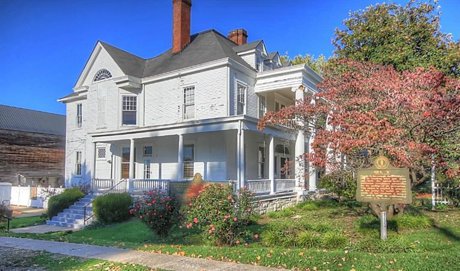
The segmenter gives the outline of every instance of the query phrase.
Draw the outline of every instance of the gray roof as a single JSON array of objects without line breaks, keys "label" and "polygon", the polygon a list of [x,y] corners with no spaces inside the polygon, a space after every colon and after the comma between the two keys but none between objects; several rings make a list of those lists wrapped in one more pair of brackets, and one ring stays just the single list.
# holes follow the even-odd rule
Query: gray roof
[{"label": "gray roof", "polygon": [[268,54],[267,59],[268,59],[272,60],[278,53],[279,52],[272,52]]},{"label": "gray roof", "polygon": [[100,42],[125,74],[141,78],[156,75],[197,65],[227,57],[235,61],[252,70],[255,70],[237,54],[239,48],[246,45],[239,46],[235,46],[235,43],[215,30],[208,30],[191,36],[191,41],[181,52],[174,54],[169,50],[153,58],[147,59],[143,59],[134,55],[103,42]]},{"label": "gray roof", "polygon": [[261,43],[262,43],[262,40],[258,40],[256,41],[252,41],[254,42],[244,44],[239,46],[236,46],[233,48],[235,52],[239,53],[240,52],[248,51],[254,49]]},{"label": "gray roof", "polygon": [[143,72],[145,60],[141,58],[130,53],[115,47],[104,42],[100,41],[101,45],[105,48],[120,68],[125,74],[134,76],[138,77],[142,77]]},{"label": "gray roof", "polygon": [[21,131],[39,133],[65,136],[66,126],[65,116],[63,115],[56,114],[33,110],[2,105],[0,105],[0,129]]}]

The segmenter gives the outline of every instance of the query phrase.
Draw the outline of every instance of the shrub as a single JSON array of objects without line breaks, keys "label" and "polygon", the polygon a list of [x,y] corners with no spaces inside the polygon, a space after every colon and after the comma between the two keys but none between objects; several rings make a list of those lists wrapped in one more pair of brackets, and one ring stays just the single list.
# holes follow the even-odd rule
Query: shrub
[{"label": "shrub", "polygon": [[179,220],[179,207],[175,198],[158,191],[150,191],[146,193],[142,199],[135,203],[134,207],[129,212],[143,221],[143,222],[160,236],[166,236],[170,230]]},{"label": "shrub", "polygon": [[319,186],[326,189],[328,191],[337,195],[339,201],[342,201],[343,199],[350,200],[354,199],[356,191],[357,184],[352,175],[351,172],[340,171],[336,171],[321,177]]},{"label": "shrub", "polygon": [[6,221],[8,219],[6,218],[11,218],[12,216],[13,211],[5,204],[4,203],[0,203],[0,222]]},{"label": "shrub", "polygon": [[129,210],[132,204],[132,200],[131,196],[127,193],[114,193],[112,194],[108,194],[96,197],[96,198],[93,202],[93,209],[95,216],[99,222],[106,223],[122,222],[128,219],[130,215]]},{"label": "shrub", "polygon": [[205,184],[200,173],[196,173],[192,181],[186,190],[184,194],[184,202],[187,204],[193,199],[197,197],[200,192],[203,188]]},{"label": "shrub", "polygon": [[51,218],[55,216],[62,211],[70,206],[81,198],[84,197],[84,194],[79,188],[75,187],[76,188],[67,189],[63,192],[60,194],[50,197],[50,198],[48,202],[48,209],[47,213],[49,218]]},{"label": "shrub", "polygon": [[246,227],[250,221],[253,213],[252,202],[252,194],[247,190],[240,190],[238,195],[234,195],[231,186],[220,184],[208,184],[203,189],[189,204],[186,211],[187,218],[186,225],[187,228],[197,228],[202,231],[206,238],[215,244],[220,245],[232,245],[239,244],[244,238],[246,233]]}]

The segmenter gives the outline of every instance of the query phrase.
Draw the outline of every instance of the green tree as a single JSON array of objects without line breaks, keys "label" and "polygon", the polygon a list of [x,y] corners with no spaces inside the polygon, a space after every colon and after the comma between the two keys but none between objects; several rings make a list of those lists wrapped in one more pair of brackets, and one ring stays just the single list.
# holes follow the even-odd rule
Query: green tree
[{"label": "green tree", "polygon": [[336,29],[334,44],[336,48],[335,55],[339,58],[347,58],[359,61],[370,61],[377,64],[392,65],[399,71],[411,69],[415,67],[426,67],[433,66],[447,74],[460,76],[460,42],[454,42],[450,34],[440,32],[440,11],[437,5],[437,1],[427,1],[423,2],[411,0],[407,5],[389,4],[385,3],[367,7],[366,9],[354,12],[344,21],[345,29]]},{"label": "green tree", "polygon": [[324,70],[328,60],[325,56],[321,54],[316,58],[312,55],[308,54],[302,55],[300,54],[291,59],[287,54],[281,56],[281,62],[285,65],[292,65],[305,64],[307,65],[313,70],[319,74],[322,74]]}]

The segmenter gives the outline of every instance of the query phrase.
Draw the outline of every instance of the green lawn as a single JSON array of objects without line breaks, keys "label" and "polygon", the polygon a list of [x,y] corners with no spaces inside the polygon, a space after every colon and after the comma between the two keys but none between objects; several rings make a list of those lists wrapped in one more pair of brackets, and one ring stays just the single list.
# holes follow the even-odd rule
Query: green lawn
[{"label": "green lawn", "polygon": [[133,219],[128,222],[101,227],[94,227],[73,233],[58,233],[35,235],[22,234],[18,236],[62,241],[124,247],[159,253],[174,254],[196,257],[261,265],[303,269],[338,270],[456,270],[460,256],[460,210],[452,210],[444,212],[432,212],[415,209],[410,210],[408,214],[389,222],[389,238],[386,242],[379,240],[379,221],[370,215],[365,207],[356,206],[338,205],[331,202],[321,201],[319,202],[306,202],[295,207],[261,217],[256,224],[250,226],[254,238],[245,244],[233,247],[217,247],[207,244],[197,232],[190,232],[183,228],[175,228],[169,237],[164,239],[157,236],[138,220]]},{"label": "green lawn", "polygon": [[[29,217],[13,218],[10,222],[10,229],[37,225],[42,224],[44,224],[46,220],[46,216],[33,216]],[[5,230],[7,227],[7,221],[5,220],[0,223],[0,230]]]},{"label": "green lawn", "polygon": [[151,270],[160,271],[160,269],[152,269],[139,265],[118,263],[93,259],[87,259],[76,257],[72,257],[40,251],[32,251],[22,250],[20,251],[16,251],[14,255],[4,255],[1,264],[14,270],[18,269],[23,270],[27,270],[24,268],[35,268],[40,267],[46,270],[53,271],[60,271],[64,270],[68,271],[87,270],[106,270],[141,271],[146,271]]}]

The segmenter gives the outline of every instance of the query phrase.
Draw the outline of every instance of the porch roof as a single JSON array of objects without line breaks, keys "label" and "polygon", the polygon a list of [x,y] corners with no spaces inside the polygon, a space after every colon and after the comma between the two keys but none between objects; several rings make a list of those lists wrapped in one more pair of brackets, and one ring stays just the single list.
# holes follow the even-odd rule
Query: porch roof
[{"label": "porch roof", "polygon": [[178,123],[143,127],[138,127],[112,131],[89,133],[93,140],[93,142],[108,142],[147,138],[165,136],[170,136],[182,134],[188,134],[208,132],[213,132],[233,130],[238,130],[241,124],[241,129],[253,131],[260,133],[269,134],[277,137],[294,140],[295,138],[294,134],[287,129],[282,127],[266,127],[263,132],[257,129],[257,125],[258,119],[247,116],[233,116],[231,117],[215,118],[211,119],[190,121]]}]

